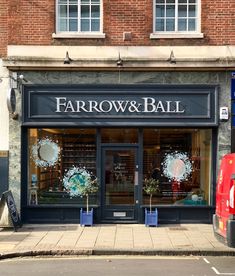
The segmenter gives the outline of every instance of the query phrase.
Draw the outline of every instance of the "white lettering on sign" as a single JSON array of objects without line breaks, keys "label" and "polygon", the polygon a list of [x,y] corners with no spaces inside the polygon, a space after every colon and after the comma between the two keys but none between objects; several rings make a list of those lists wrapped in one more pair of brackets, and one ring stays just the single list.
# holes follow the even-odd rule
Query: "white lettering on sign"
[{"label": "white lettering on sign", "polygon": [[65,97],[56,97],[56,108],[55,113],[83,113],[81,112],[89,113],[109,113],[113,111],[117,113],[127,113],[125,112],[132,113],[184,113],[185,111],[182,105],[181,101],[163,101],[159,100],[159,101],[152,97],[142,97],[139,102],[132,100],[103,100],[100,102],[93,100],[86,100],[88,101],[81,100],[77,100],[73,101],[69,100]]}]

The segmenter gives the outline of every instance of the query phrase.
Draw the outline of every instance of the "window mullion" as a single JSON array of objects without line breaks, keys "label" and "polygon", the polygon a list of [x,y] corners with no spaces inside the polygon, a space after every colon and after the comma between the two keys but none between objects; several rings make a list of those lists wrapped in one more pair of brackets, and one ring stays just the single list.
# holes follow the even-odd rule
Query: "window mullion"
[{"label": "window mullion", "polygon": [[67,26],[67,31],[69,32],[70,31],[69,26],[69,0],[67,0],[67,5],[66,3],[67,9],[67,18],[66,22]]},{"label": "window mullion", "polygon": [[179,5],[178,4],[178,0],[176,0],[175,3],[175,30],[177,33],[178,29],[178,9]]},{"label": "window mullion", "polygon": [[89,30],[91,33],[91,11],[92,5],[90,0],[89,7],[90,5],[89,12]]},{"label": "window mullion", "polygon": [[78,32],[81,32],[81,4],[80,0],[78,0],[77,4],[78,6],[78,14],[77,16],[78,20],[78,24],[77,22],[78,26]]},{"label": "window mullion", "polygon": [[186,17],[187,15],[186,22],[186,30],[189,31],[189,0],[187,0],[187,13]]},{"label": "window mullion", "polygon": [[164,15],[164,30],[166,33],[166,13],[167,5],[165,0],[164,6],[165,4]]}]

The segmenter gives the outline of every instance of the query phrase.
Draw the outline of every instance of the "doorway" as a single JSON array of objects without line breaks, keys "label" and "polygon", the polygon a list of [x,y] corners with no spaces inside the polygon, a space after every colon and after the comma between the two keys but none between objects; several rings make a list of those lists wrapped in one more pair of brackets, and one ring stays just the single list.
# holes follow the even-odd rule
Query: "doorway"
[{"label": "doorway", "polygon": [[138,187],[139,186],[137,156],[137,146],[111,146],[109,147],[104,147],[102,150],[102,202],[102,222],[132,222],[137,221]]}]

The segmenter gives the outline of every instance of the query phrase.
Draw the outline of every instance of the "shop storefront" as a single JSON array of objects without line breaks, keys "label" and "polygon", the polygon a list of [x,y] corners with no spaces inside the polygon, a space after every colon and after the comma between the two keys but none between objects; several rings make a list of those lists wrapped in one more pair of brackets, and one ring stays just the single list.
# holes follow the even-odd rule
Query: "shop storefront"
[{"label": "shop storefront", "polygon": [[66,174],[75,167],[85,168],[98,178],[100,187],[98,193],[90,198],[90,205],[95,209],[95,222],[122,222],[143,223],[144,208],[148,207],[148,196],[143,191],[143,180],[150,178],[159,179],[159,191],[153,196],[153,204],[159,209],[159,222],[210,222],[213,211],[213,198],[218,122],[217,114],[218,106],[218,87],[214,85],[169,85],[141,84],[87,85],[26,85],[23,90],[22,99],[22,199],[21,203],[23,221],[32,222],[79,222],[79,209],[85,205],[84,198],[72,196],[66,191],[63,180]]}]

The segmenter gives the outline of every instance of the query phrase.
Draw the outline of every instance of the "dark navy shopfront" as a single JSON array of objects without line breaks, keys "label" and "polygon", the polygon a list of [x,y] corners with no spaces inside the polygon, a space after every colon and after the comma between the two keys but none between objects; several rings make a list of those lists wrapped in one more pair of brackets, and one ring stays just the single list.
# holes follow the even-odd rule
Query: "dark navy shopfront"
[{"label": "dark navy shopfront", "polygon": [[85,199],[76,194],[69,193],[66,189],[66,175],[71,175],[78,168],[84,168],[90,173],[97,176],[99,184],[99,192],[90,197],[90,206],[94,209],[95,223],[143,223],[144,208],[148,207],[149,197],[143,190],[144,179],[153,178],[159,180],[159,190],[153,197],[153,205],[159,209],[159,223],[194,222],[210,222],[213,214],[214,198],[214,179],[216,146],[216,138],[218,123],[217,113],[218,107],[218,87],[210,85],[173,85],[135,84],[131,85],[46,85],[25,85],[23,90],[22,109],[22,218],[24,222],[58,223],[63,222],[71,223],[79,222],[79,210],[86,205]]}]

